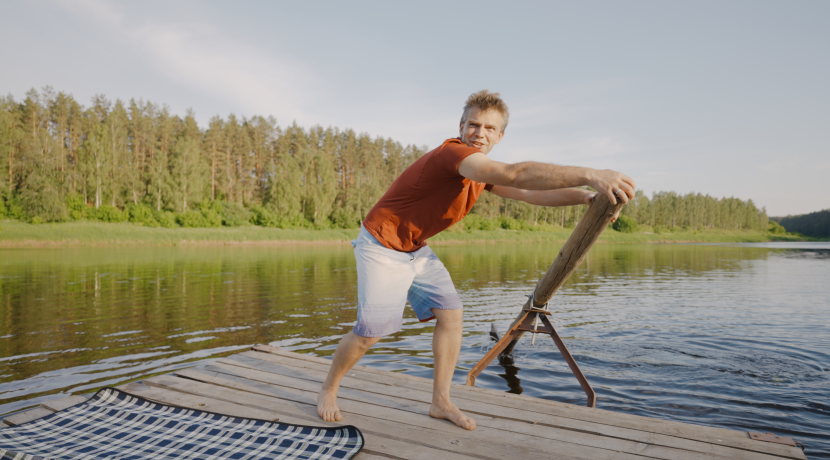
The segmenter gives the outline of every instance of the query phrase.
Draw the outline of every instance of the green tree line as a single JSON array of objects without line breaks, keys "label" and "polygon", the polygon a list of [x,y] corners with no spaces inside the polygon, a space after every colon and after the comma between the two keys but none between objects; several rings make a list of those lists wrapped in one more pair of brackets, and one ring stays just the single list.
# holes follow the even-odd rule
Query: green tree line
[{"label": "green tree line", "polygon": [[830,238],[830,209],[819,211],[801,215],[789,215],[785,217],[776,217],[772,218],[788,231],[799,233],[803,235],[819,238]]},{"label": "green tree line", "polygon": [[[288,228],[355,228],[400,173],[427,151],[427,147],[404,145],[391,139],[359,134],[350,129],[289,126],[279,127],[273,117],[213,117],[206,127],[199,127],[191,110],[182,117],[170,113],[167,106],[136,100],[112,102],[102,95],[93,96],[90,107],[84,107],[70,95],[48,87],[30,90],[21,102],[10,96],[0,98],[0,216],[37,223],[89,219],[117,222],[129,221],[153,226],[190,227],[253,225]],[[724,229],[767,230],[767,215],[751,201],[669,192],[654,193],[651,199],[639,191],[635,200],[623,210],[626,224],[617,228],[626,231],[642,226],[658,229],[690,228],[696,230]],[[573,227],[586,207],[544,208],[507,200],[485,192],[472,213],[454,229],[540,229],[548,226]]]}]

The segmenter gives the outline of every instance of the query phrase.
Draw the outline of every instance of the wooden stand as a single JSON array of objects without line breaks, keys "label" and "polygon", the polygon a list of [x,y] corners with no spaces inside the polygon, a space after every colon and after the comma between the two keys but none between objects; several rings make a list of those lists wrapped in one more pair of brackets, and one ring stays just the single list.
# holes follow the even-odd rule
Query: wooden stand
[{"label": "wooden stand", "polygon": [[540,333],[550,334],[553,340],[586,394],[588,400],[587,407],[593,408],[596,404],[596,394],[562,340],[546,316],[551,315],[550,311],[539,309],[523,309],[522,318],[516,323],[511,328],[468,374],[467,381],[467,386],[475,386],[475,379],[491,361],[501,354],[508,346],[513,345],[524,332],[533,332],[535,341],[535,334]]},{"label": "wooden stand", "polygon": [[536,333],[549,333],[588,397],[587,407],[595,407],[596,401],[595,393],[565,345],[548,319],[547,305],[550,299],[585,258],[589,250],[617,212],[623,206],[619,199],[613,205],[605,195],[598,195],[579,223],[545,275],[538,283],[533,293],[508,331],[469,373],[467,379],[467,386],[475,386],[475,379],[498,355],[510,353],[521,336],[526,332]]}]

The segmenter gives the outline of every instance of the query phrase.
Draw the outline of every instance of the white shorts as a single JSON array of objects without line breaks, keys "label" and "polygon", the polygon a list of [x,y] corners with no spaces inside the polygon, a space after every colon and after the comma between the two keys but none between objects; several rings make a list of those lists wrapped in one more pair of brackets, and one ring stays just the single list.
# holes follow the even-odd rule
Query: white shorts
[{"label": "white shorts", "polygon": [[354,333],[364,337],[380,337],[401,331],[403,311],[407,300],[420,321],[427,321],[434,318],[433,309],[449,310],[462,308],[462,304],[448,272],[439,259],[429,247],[425,246],[411,253],[399,252],[385,247],[362,226],[357,240],[353,241],[358,277],[358,316],[357,323],[354,327]]}]

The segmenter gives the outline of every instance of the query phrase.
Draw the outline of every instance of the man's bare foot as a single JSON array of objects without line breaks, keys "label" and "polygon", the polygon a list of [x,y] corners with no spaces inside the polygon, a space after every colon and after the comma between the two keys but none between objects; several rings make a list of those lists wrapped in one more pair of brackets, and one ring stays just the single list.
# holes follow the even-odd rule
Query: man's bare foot
[{"label": "man's bare foot", "polygon": [[333,422],[342,420],[342,416],[339,408],[337,404],[337,390],[328,390],[322,389],[317,398],[317,410],[318,414],[324,421]]},{"label": "man's bare foot", "polygon": [[476,427],[476,422],[471,418],[462,413],[453,403],[447,401],[442,403],[436,402],[432,403],[429,409],[429,415],[434,418],[449,420],[458,426],[468,430],[474,430]]}]

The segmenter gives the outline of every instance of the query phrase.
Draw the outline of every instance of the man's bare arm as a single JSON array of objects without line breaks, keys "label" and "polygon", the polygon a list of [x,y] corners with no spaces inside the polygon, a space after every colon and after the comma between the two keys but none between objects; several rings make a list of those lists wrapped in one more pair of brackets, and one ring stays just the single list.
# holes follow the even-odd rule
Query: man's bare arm
[{"label": "man's bare arm", "polygon": [[526,202],[533,205],[553,207],[570,206],[583,204],[590,205],[592,199],[596,192],[583,189],[573,188],[568,188],[553,190],[527,190],[495,185],[491,192],[498,196],[510,199]]},{"label": "man's bare arm", "polygon": [[619,189],[625,193],[618,194],[623,203],[627,203],[629,199],[634,197],[636,185],[633,179],[621,173],[611,170],[596,170],[590,168],[563,166],[534,162],[525,162],[509,164],[492,160],[482,153],[474,153],[463,160],[457,169],[461,175],[471,180],[517,189],[530,190],[553,190],[587,185],[608,196],[612,203],[617,203],[614,192]]}]

